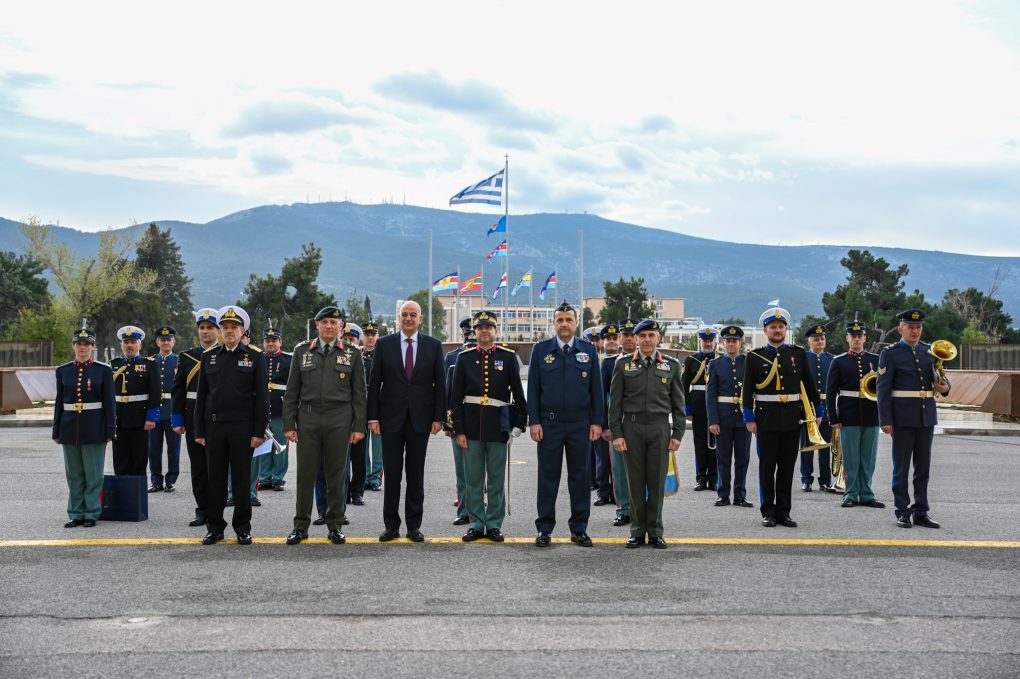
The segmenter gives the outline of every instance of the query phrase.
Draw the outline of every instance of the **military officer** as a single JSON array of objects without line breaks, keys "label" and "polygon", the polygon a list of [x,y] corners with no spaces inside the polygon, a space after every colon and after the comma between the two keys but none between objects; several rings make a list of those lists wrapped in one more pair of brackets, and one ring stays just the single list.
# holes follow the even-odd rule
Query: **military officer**
[{"label": "military officer", "polygon": [[106,443],[113,440],[116,431],[113,377],[111,366],[93,361],[92,354],[96,339],[94,331],[83,327],[72,336],[75,359],[56,368],[56,389],[52,435],[54,442],[62,446],[69,494],[67,506],[68,520],[64,527],[94,527],[101,513],[100,493],[103,485],[103,473]]},{"label": "military officer", "polygon": [[740,351],[744,334],[740,326],[730,325],[719,331],[725,353],[709,362],[706,393],[706,407],[710,433],[716,437],[717,487],[718,498],[714,506],[726,506],[730,504],[731,476],[731,462],[733,467],[732,480],[732,504],[741,507],[753,507],[746,499],[746,474],[749,463],[751,436],[744,425],[741,410],[741,390],[746,358]]},{"label": "military officer", "polygon": [[124,356],[111,361],[117,405],[117,435],[113,442],[113,456],[115,475],[145,476],[148,459],[148,432],[154,430],[160,417],[161,386],[159,370],[152,359],[140,355],[141,344],[145,337],[145,332],[138,327],[129,325],[119,329],[117,333]]},{"label": "military officer", "polygon": [[[171,394],[179,359],[173,352],[175,344],[176,330],[170,326],[162,326],[156,330],[155,340],[159,351],[151,358],[158,368],[161,386],[160,417],[154,429],[149,432],[148,441],[149,468],[151,484],[148,492],[174,492],[179,473],[179,464],[181,436],[174,431],[171,419],[172,413]],[[167,472],[165,477],[162,472],[162,453],[164,439],[167,447]]]},{"label": "military officer", "polygon": [[209,490],[207,532],[201,543],[209,546],[223,540],[226,526],[224,515],[227,493],[227,470],[231,468],[235,500],[232,521],[238,544],[249,545],[252,541],[251,531],[250,476],[254,449],[263,444],[269,423],[268,376],[263,352],[241,343],[242,332],[248,329],[250,319],[244,309],[232,305],[221,308],[217,313],[223,343],[207,350],[202,354],[197,387],[195,441],[206,446],[209,471]]},{"label": "military officer", "polygon": [[292,532],[287,536],[287,544],[296,545],[308,537],[315,479],[321,458],[324,469],[328,504],[325,517],[330,539],[334,544],[342,544],[347,540],[342,531],[344,511],[342,475],[347,463],[349,446],[364,439],[366,428],[366,379],[361,351],[339,339],[345,320],[341,311],[335,305],[321,309],[315,316],[317,338],[296,345],[283,405],[285,437],[297,445],[297,471],[296,510]]},{"label": "military officer", "polygon": [[[455,471],[457,496],[454,504],[457,508],[457,513],[452,525],[463,525],[469,523],[470,519],[465,494],[464,448],[458,442],[454,433],[452,417],[452,408],[448,412],[448,421],[445,426],[446,433],[451,439]],[[462,345],[446,354],[444,358],[444,368],[446,376],[447,403],[452,405],[452,386],[455,366],[460,353],[474,348],[477,344],[474,331],[472,327],[472,318],[464,318],[459,325],[462,335]]]},{"label": "military officer", "polygon": [[[880,354],[877,384],[877,395],[880,426],[883,432],[892,436],[893,474],[892,486],[897,524],[908,529],[912,524],[938,529],[941,525],[928,515],[929,507],[927,493],[934,428],[937,423],[935,394],[948,395],[951,384],[935,370],[935,357],[930,353],[931,345],[920,341],[926,314],[920,309],[911,309],[898,314],[900,341],[888,347]],[[913,481],[914,503],[910,504],[909,482],[911,462],[914,467]]]},{"label": "military officer", "polygon": [[589,548],[593,544],[586,531],[590,513],[590,442],[600,438],[604,411],[604,395],[598,370],[596,349],[593,345],[576,337],[578,318],[576,310],[564,300],[553,313],[556,336],[538,343],[534,346],[529,366],[527,403],[531,438],[538,444],[537,532],[536,545],[544,548],[551,543],[551,533],[555,525],[555,505],[564,457],[566,457],[571,513],[569,524],[572,542]]},{"label": "military officer", "polygon": [[670,453],[678,449],[686,427],[683,388],[680,383],[681,365],[677,360],[657,351],[663,329],[657,321],[646,319],[635,326],[639,350],[617,359],[611,386],[609,423],[614,437],[613,446],[624,455],[626,461],[632,509],[631,535],[625,546],[636,549],[645,544],[646,534],[648,543],[658,549],[666,549],[662,516],[665,481]]},{"label": "military officer", "polygon": [[833,437],[839,437],[842,454],[842,465],[846,478],[842,507],[851,507],[859,505],[884,509],[885,504],[875,499],[871,483],[876,464],[878,440],[878,405],[861,393],[861,384],[864,376],[877,371],[879,355],[864,351],[866,332],[861,322],[855,321],[846,326],[846,338],[849,350],[833,359],[829,368],[826,391],[826,410]]},{"label": "military officer", "polygon": [[[825,395],[829,368],[835,355],[825,351],[826,343],[825,329],[820,324],[811,328],[806,334],[808,346],[807,357],[807,366],[819,395]],[[832,491],[832,482],[830,466],[830,447],[817,449],[818,466],[819,470],[818,478],[820,490]],[[815,451],[802,451],[800,460],[801,490],[808,493],[812,490]],[[832,431],[826,420],[823,421],[819,429],[824,440],[831,441]],[[807,430],[802,429],[801,445],[806,446],[808,442]]]},{"label": "military officer", "polygon": [[282,446],[281,451],[267,453],[260,456],[259,487],[266,490],[283,491],[288,464],[289,445],[283,431],[283,399],[291,365],[292,355],[281,350],[283,338],[280,329],[270,326],[263,332],[263,346],[267,369],[269,384],[270,430],[274,437]]},{"label": "military officer", "polygon": [[[616,506],[616,515],[612,525],[618,527],[630,524],[630,498],[624,454],[611,445],[612,433],[608,421],[610,388],[615,364],[621,355],[621,339],[628,338],[632,354],[636,347],[633,330],[636,325],[632,319],[628,319],[621,324],[610,323],[603,327],[601,333],[606,354],[602,357],[600,370],[605,398],[605,406],[601,439],[610,451],[610,465],[612,484]],[[628,328],[627,332],[621,333],[621,326]]]},{"label": "military officer", "polygon": [[708,364],[715,356],[716,331],[710,327],[703,327],[698,332],[699,351],[683,360],[682,380],[687,418],[692,422],[694,439],[696,478],[697,484],[693,490],[717,489],[717,465],[714,452],[709,446],[708,420],[706,411],[705,396]]},{"label": "military officer", "polygon": [[817,413],[816,424],[821,422],[824,412],[815,384],[808,370],[806,353],[803,348],[785,343],[790,316],[788,311],[777,306],[764,311],[759,320],[766,333],[767,344],[748,352],[742,384],[743,419],[749,432],[756,435],[758,446],[762,525],[773,528],[777,523],[791,528],[798,524],[790,517],[792,479],[800,445],[800,426],[805,416],[801,395],[805,394]]},{"label": "military officer", "polygon": [[[598,440],[592,443],[595,478],[594,490],[598,494],[593,506],[617,505],[614,492],[613,473],[609,441],[606,439],[607,415],[603,416],[603,431]],[[605,378],[607,374],[602,368],[609,351],[606,346],[611,344],[613,357],[619,353],[619,329],[615,324],[611,324],[613,331],[611,339],[607,342],[604,332],[608,326],[604,326],[593,330],[593,337],[598,338],[596,346],[599,351],[599,368],[604,393],[608,393],[609,383]],[[609,372],[610,379],[613,373]]]},{"label": "military officer", "polygon": [[[345,489],[344,496],[346,502],[360,507],[365,504],[363,497],[366,486],[366,477],[365,448],[366,440],[363,439],[350,447],[348,463],[345,473]],[[342,339],[347,345],[361,351],[362,328],[354,323],[347,323],[344,327]]]},{"label": "military officer", "polygon": [[497,334],[496,315],[483,310],[476,313],[472,320],[478,343],[476,348],[462,351],[457,357],[450,400],[454,433],[458,444],[464,450],[465,498],[472,524],[462,538],[466,543],[485,537],[498,543],[504,540],[501,530],[506,513],[505,482],[509,438],[519,436],[527,424],[527,408],[518,364],[514,350],[494,344]]},{"label": "military officer", "polygon": [[171,422],[175,432],[184,435],[190,463],[192,490],[196,505],[194,519],[188,523],[191,527],[205,526],[207,520],[209,487],[208,480],[208,465],[205,447],[195,441],[196,422],[195,417],[195,405],[197,394],[197,381],[203,352],[217,345],[219,328],[216,309],[202,308],[195,313],[199,344],[181,353],[178,358],[178,365],[172,390],[172,413]]},{"label": "military officer", "polygon": [[[380,435],[367,432],[364,444],[366,471],[366,490],[377,492],[381,490],[382,484],[382,444]],[[362,353],[366,376],[370,375],[380,328],[375,322],[369,320],[362,324],[363,344]]]}]

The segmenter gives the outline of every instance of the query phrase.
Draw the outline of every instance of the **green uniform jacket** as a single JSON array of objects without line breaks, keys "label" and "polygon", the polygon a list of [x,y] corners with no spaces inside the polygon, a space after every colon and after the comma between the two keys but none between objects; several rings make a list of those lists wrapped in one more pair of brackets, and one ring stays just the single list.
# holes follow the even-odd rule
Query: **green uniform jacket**
[{"label": "green uniform jacket", "polygon": [[298,344],[294,349],[283,402],[283,431],[296,431],[300,410],[310,406],[316,413],[328,413],[349,404],[353,411],[351,431],[365,433],[367,429],[366,413],[367,391],[363,358],[359,349],[338,340],[328,357],[324,357],[318,339]]},{"label": "green uniform jacket", "polygon": [[681,365],[675,358],[656,352],[651,367],[647,367],[639,350],[631,354],[621,354],[616,360],[610,389],[609,410],[609,424],[614,438],[622,437],[622,426],[626,415],[656,416],[661,415],[664,419],[672,416],[671,438],[681,440],[686,428],[685,404],[681,382]]}]

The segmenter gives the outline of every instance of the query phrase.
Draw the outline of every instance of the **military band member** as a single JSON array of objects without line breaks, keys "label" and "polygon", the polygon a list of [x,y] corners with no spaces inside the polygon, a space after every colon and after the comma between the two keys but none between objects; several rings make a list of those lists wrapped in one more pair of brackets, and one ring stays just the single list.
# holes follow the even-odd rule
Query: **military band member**
[{"label": "military band member", "polygon": [[[174,492],[179,473],[179,465],[181,437],[173,428],[171,420],[172,412],[171,394],[179,358],[173,351],[175,344],[176,330],[170,326],[162,326],[156,330],[155,340],[159,351],[151,357],[159,370],[161,390],[160,417],[154,429],[149,432],[148,441],[149,468],[151,483],[149,492]],[[167,447],[167,472],[165,477],[162,472],[162,453],[164,439]]]},{"label": "military band member", "polygon": [[852,507],[858,505],[880,508],[885,504],[876,500],[871,484],[876,465],[879,427],[877,404],[861,394],[861,384],[864,376],[877,371],[879,355],[864,351],[866,332],[861,322],[854,321],[846,327],[849,351],[833,358],[829,369],[826,392],[826,410],[833,437],[839,437],[846,480],[842,507]]},{"label": "military band member", "polygon": [[707,385],[708,364],[715,356],[716,331],[709,327],[703,327],[698,332],[699,351],[684,359],[682,367],[682,380],[687,418],[692,422],[695,454],[696,484],[694,491],[716,489],[717,479],[717,466],[714,451],[709,448],[708,418],[706,410],[705,393]]},{"label": "military band member", "polygon": [[646,534],[649,545],[660,549],[666,549],[662,516],[665,481],[670,453],[678,449],[686,427],[683,388],[680,383],[681,364],[675,359],[656,350],[661,337],[661,327],[657,321],[645,319],[635,327],[639,350],[617,359],[611,385],[609,422],[614,437],[613,446],[623,454],[626,460],[632,510],[631,535],[625,546],[635,549],[645,544]]},{"label": "military band member", "polygon": [[251,507],[249,493],[253,451],[264,442],[266,430],[269,424],[268,376],[263,353],[240,342],[242,334],[249,326],[249,316],[241,307],[225,306],[217,312],[223,343],[202,352],[197,388],[195,441],[206,446],[209,471],[209,490],[207,532],[201,544],[211,545],[224,539],[224,511],[227,495],[227,471],[231,468],[235,500],[232,521],[238,544],[251,545]]},{"label": "military band member", "polygon": [[308,537],[313,499],[313,488],[321,459],[326,483],[327,505],[325,517],[330,539],[334,544],[342,544],[347,540],[342,531],[345,507],[343,495],[343,474],[347,464],[349,446],[363,440],[366,432],[366,379],[361,351],[339,339],[345,318],[336,306],[322,308],[315,316],[317,338],[296,345],[283,404],[285,437],[297,446],[297,473],[296,508],[292,532],[287,537],[287,544],[296,545]]},{"label": "military band member", "polygon": [[260,467],[259,474],[259,487],[266,490],[283,491],[288,464],[289,446],[283,430],[283,396],[286,390],[292,358],[290,353],[281,350],[283,339],[279,328],[269,327],[263,332],[263,346],[269,382],[270,431],[282,447],[279,453],[271,452],[259,456]]},{"label": "military band member", "polygon": [[[825,351],[826,343],[825,328],[819,324],[810,329],[806,335],[809,349],[806,353],[808,359],[807,366],[819,395],[825,395],[829,368],[835,355]],[[831,491],[832,483],[830,464],[831,449],[826,447],[813,451],[802,451],[800,460],[801,488],[802,492],[811,492],[814,479],[814,458],[817,454],[819,472],[818,476],[819,486],[822,491]],[[831,441],[832,431],[825,419],[819,427],[823,440]],[[802,430],[801,445],[805,446],[808,442],[806,427]]]},{"label": "military band member", "polygon": [[[612,435],[608,420],[610,387],[615,364],[621,355],[621,338],[630,348],[630,353],[637,349],[633,331],[636,324],[629,318],[622,324],[609,323],[601,329],[601,334],[606,354],[602,357],[600,370],[605,398],[605,406],[601,439],[604,445],[609,449],[612,486],[616,504],[616,515],[612,525],[618,527],[630,524],[631,511],[629,490],[624,456],[611,445]],[[628,328],[621,334],[621,327]]]},{"label": "military band member", "polygon": [[741,394],[746,358],[740,351],[743,341],[744,332],[739,326],[731,325],[723,328],[719,333],[725,353],[709,362],[706,395],[706,407],[710,433],[716,437],[717,487],[718,498],[714,506],[730,506],[731,476],[731,462],[732,466],[732,504],[741,507],[753,507],[746,499],[746,477],[750,456],[751,434],[744,425],[741,408]]},{"label": "military band member", "polygon": [[201,366],[201,357],[203,352],[217,345],[219,328],[216,309],[202,308],[195,313],[199,344],[181,353],[178,358],[178,366],[172,390],[172,425],[176,433],[184,435],[189,458],[192,490],[196,505],[195,518],[188,525],[194,527],[205,526],[207,520],[209,488],[208,479],[208,464],[205,446],[195,442],[196,421],[195,414],[198,373]]},{"label": "military band member", "polygon": [[[347,466],[345,470],[345,485],[344,498],[347,503],[359,506],[365,505],[363,497],[366,486],[365,438],[350,446]],[[342,339],[347,345],[361,352],[361,340],[362,334],[360,326],[354,323],[347,323],[344,327]],[[367,392],[367,380],[365,387]]]},{"label": "military band member", "polygon": [[[900,341],[880,353],[877,386],[879,420],[882,432],[892,435],[893,477],[892,486],[897,524],[908,529],[912,524],[937,529],[941,525],[928,515],[929,507],[927,492],[929,478],[934,427],[937,423],[935,393],[949,394],[950,382],[941,379],[935,369],[935,357],[930,354],[931,345],[921,342],[925,313],[917,308],[898,314]],[[913,482],[914,502],[910,503],[909,483],[911,462],[914,466]]]},{"label": "military band member", "polygon": [[[366,464],[366,490],[377,492],[382,489],[382,469],[383,465],[381,436],[368,431],[364,444]],[[362,324],[363,338],[363,345],[362,352],[366,376],[370,375],[380,328],[375,322],[369,320]]]},{"label": "military band member", "polygon": [[111,361],[117,406],[117,435],[113,442],[113,458],[115,475],[145,476],[148,459],[148,431],[154,430],[160,417],[161,384],[158,367],[152,359],[140,355],[141,344],[145,337],[145,332],[135,326],[125,326],[116,331],[124,356]]},{"label": "military band member", "polygon": [[[448,421],[445,427],[446,433],[451,439],[456,481],[456,501],[457,513],[452,525],[463,525],[469,523],[470,519],[465,494],[464,449],[458,442],[454,434],[451,408],[448,412]],[[459,325],[462,335],[462,345],[446,354],[444,358],[444,370],[446,375],[447,403],[452,406],[452,385],[457,358],[460,353],[474,348],[477,344],[471,318],[464,318]]]},{"label": "military band member", "polygon": [[101,513],[100,495],[102,487],[106,443],[113,439],[116,431],[113,377],[110,366],[93,361],[92,354],[96,339],[95,332],[83,327],[72,336],[75,359],[56,368],[56,389],[52,435],[54,442],[62,446],[67,484],[69,493],[67,507],[68,520],[64,527],[94,527]]},{"label": "military band member", "polygon": [[497,542],[505,540],[501,531],[506,514],[505,481],[509,436],[518,437],[527,425],[527,408],[516,353],[494,343],[498,332],[495,315],[483,310],[473,316],[473,325],[478,343],[476,348],[459,353],[455,367],[450,399],[454,432],[458,445],[464,450],[465,498],[472,524],[462,539],[467,543],[484,537]]},{"label": "military band member", "polygon": [[785,309],[774,306],[761,315],[759,322],[766,332],[767,344],[748,352],[742,384],[742,404],[745,424],[750,433],[756,434],[758,446],[762,525],[773,528],[777,523],[789,527],[796,527],[796,522],[790,517],[792,480],[800,446],[800,425],[805,416],[801,401],[801,386],[818,414],[816,424],[824,414],[824,408],[808,368],[805,349],[785,343],[790,315]]},{"label": "military band member", "polygon": [[534,346],[529,366],[527,403],[531,438],[538,444],[537,532],[536,545],[543,548],[551,544],[551,534],[555,526],[555,506],[564,458],[566,459],[571,512],[569,523],[571,541],[587,548],[593,544],[586,531],[590,513],[590,442],[600,438],[605,405],[595,346],[575,337],[578,321],[577,311],[564,300],[554,312],[555,337],[538,343]]}]

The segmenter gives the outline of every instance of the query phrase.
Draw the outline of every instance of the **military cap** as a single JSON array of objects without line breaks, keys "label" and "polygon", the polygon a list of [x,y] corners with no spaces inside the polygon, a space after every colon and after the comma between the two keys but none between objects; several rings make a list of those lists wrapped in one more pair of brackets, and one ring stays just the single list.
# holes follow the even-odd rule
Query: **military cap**
[{"label": "military cap", "polygon": [[328,318],[334,318],[338,319],[343,323],[345,320],[344,316],[340,309],[335,306],[328,306],[319,310],[319,312],[315,315],[314,320],[319,321]]},{"label": "military cap", "polygon": [[589,342],[593,341],[597,337],[599,337],[599,332],[597,328],[591,327],[584,330],[582,337]]},{"label": "military cap", "polygon": [[775,321],[779,321],[789,326],[790,316],[788,311],[780,307],[773,307],[766,310],[759,318],[759,324],[764,327]]},{"label": "military cap", "polygon": [[604,339],[612,335],[617,335],[620,333],[619,326],[613,323],[609,323],[603,327],[600,331],[600,336]]},{"label": "military cap", "polygon": [[816,325],[808,330],[805,337],[812,337],[825,336],[825,331],[824,326],[820,325]]},{"label": "military cap", "polygon": [[698,330],[697,334],[700,339],[716,339],[716,329],[706,326]]},{"label": "military cap", "polygon": [[899,321],[910,324],[923,324],[927,315],[922,310],[916,309],[911,309],[902,312],[896,316]]},{"label": "military cap", "polygon": [[250,330],[247,328],[245,328],[242,334],[243,337],[247,337],[249,338],[251,337]]},{"label": "military cap", "polygon": [[379,328],[375,322],[371,321],[366,321],[362,326],[362,330],[364,335],[373,334],[379,334]]},{"label": "military cap", "polygon": [[864,326],[858,321],[854,321],[846,326],[846,330],[847,334],[855,335],[859,335],[866,334],[866,330]]},{"label": "military cap", "polygon": [[72,337],[72,343],[77,343],[82,342],[92,344],[96,344],[96,334],[94,330],[88,329],[83,327],[74,333]]},{"label": "military cap", "polygon": [[171,326],[162,326],[156,330],[156,339],[170,339],[175,338],[176,334],[176,330]]},{"label": "military cap", "polygon": [[144,340],[146,335],[144,331],[136,326],[128,325],[129,326],[124,326],[117,330],[117,338],[122,341],[127,340]]},{"label": "military cap", "polygon": [[272,338],[282,340],[282,335],[279,329],[271,326],[265,329],[263,335],[263,339],[267,339]]},{"label": "military cap", "polygon": [[741,327],[734,325],[728,325],[719,332],[722,339],[743,339],[744,333]]},{"label": "military cap", "polygon": [[240,307],[231,305],[223,307],[217,311],[217,316],[220,325],[229,321],[241,325],[246,331],[251,323],[247,312]]},{"label": "military cap", "polygon": [[218,326],[218,312],[216,309],[208,308],[202,308],[195,313],[196,324],[204,322],[208,322],[214,325]]},{"label": "military cap", "polygon": [[351,335],[360,340],[362,333],[361,327],[353,323],[349,323],[351,324],[346,324],[342,334],[345,335]]},{"label": "military cap", "polygon": [[634,330],[634,334],[638,334],[643,331],[648,330],[657,332],[661,334],[662,332],[662,327],[660,323],[653,319],[645,319],[638,323]]},{"label": "military cap", "polygon": [[492,327],[497,327],[497,323],[496,316],[485,310],[478,311],[480,312],[475,313],[472,319],[472,326],[475,328],[484,325]]},{"label": "military cap", "polygon": [[555,312],[576,312],[575,308],[569,304],[568,300],[563,300],[560,304],[555,310]]},{"label": "military cap", "polygon": [[620,329],[623,334],[635,334],[635,330],[637,323],[634,319],[626,318],[620,325]]}]

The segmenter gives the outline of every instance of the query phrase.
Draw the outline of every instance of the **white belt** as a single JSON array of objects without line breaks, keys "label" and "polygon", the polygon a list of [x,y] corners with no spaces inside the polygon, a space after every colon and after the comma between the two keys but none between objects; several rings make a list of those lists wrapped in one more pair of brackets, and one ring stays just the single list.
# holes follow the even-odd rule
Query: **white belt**
[{"label": "white belt", "polygon": [[186,392],[186,399],[197,399],[197,392]]},{"label": "white belt", "polygon": [[801,397],[797,394],[765,394],[767,395],[754,394],[754,399],[760,402],[777,402],[781,403],[798,402]]},{"label": "white belt", "polygon": [[857,391],[841,390],[839,392],[840,397],[841,396],[859,398],[861,394]]},{"label": "white belt", "polygon": [[165,400],[170,399],[171,399],[171,393],[168,393],[165,392],[161,393],[161,399]]},{"label": "white belt", "polygon": [[926,391],[922,390],[918,391],[892,390],[892,397],[897,398],[920,398],[924,399],[929,398],[934,398],[936,392],[932,391]]},{"label": "white belt", "polygon": [[116,400],[119,403],[126,403],[147,401],[150,397],[146,394],[142,394],[140,395],[118,396],[117,395]]},{"label": "white belt", "polygon": [[510,404],[497,399],[491,398],[487,396],[465,396],[463,399],[463,403],[468,404],[474,404],[484,406],[492,406],[497,407],[508,406]]},{"label": "white belt", "polygon": [[739,404],[741,401],[739,397],[735,396],[718,396],[718,402],[722,403],[726,403]]},{"label": "white belt", "polygon": [[65,410],[73,410],[77,412],[81,412],[87,410],[92,410],[101,409],[104,405],[100,402],[91,402],[89,403],[64,403]]},{"label": "white belt", "polygon": [[286,384],[277,384],[271,383],[269,386],[270,390],[282,390],[280,391],[286,390]]},{"label": "white belt", "polygon": [[693,385],[690,387],[692,391],[706,391],[706,385]]}]

